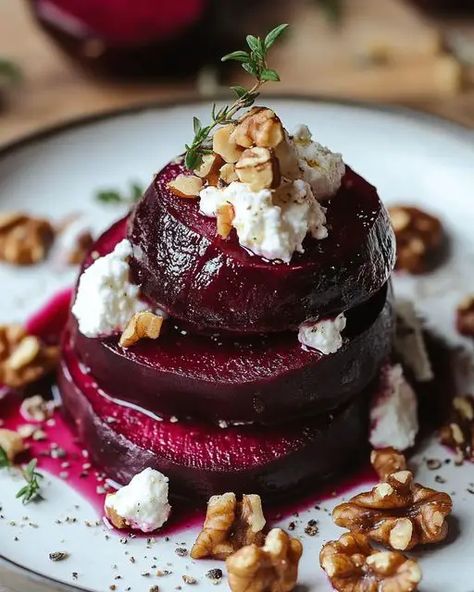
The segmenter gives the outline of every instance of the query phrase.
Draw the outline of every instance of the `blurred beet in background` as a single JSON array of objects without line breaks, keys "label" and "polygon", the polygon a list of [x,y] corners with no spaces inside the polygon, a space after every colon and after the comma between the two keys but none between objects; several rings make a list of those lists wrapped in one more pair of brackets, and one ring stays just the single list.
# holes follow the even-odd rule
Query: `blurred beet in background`
[{"label": "blurred beet in background", "polygon": [[88,67],[113,76],[142,77],[161,75],[177,76],[195,71],[205,63],[211,62],[241,41],[242,31],[239,25],[248,9],[254,4],[248,0],[154,0],[30,0],[31,6],[39,22],[65,51]]}]

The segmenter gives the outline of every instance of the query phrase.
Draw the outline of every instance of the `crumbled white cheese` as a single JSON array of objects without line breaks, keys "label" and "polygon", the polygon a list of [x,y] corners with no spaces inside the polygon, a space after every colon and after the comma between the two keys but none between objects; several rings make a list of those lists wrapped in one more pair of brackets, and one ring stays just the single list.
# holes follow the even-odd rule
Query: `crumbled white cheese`
[{"label": "crumbled white cheese", "polygon": [[398,364],[385,369],[384,384],[382,390],[373,401],[371,411],[371,424],[370,443],[375,448],[392,447],[400,451],[406,450],[414,445],[416,436],[419,428],[418,421],[416,393],[405,379],[401,365]]},{"label": "crumbled white cheese", "polygon": [[267,189],[256,192],[250,190],[247,184],[237,182],[233,182],[225,188],[207,187],[200,192],[200,212],[207,216],[215,217],[219,206],[229,202],[233,207],[235,215],[232,224],[236,231],[241,245],[253,253],[269,260],[278,260],[289,263],[294,252],[304,252],[302,242],[309,232],[315,239],[322,239],[327,237],[325,210],[314,197],[309,185],[301,179],[283,183],[275,192]]},{"label": "crumbled white cheese", "polygon": [[326,319],[315,322],[306,322],[299,326],[298,339],[302,345],[320,352],[325,355],[331,354],[339,350],[343,343],[342,332],[345,329],[347,320],[343,312],[338,315],[338,316],[332,319]]},{"label": "crumbled white cheese", "polygon": [[299,168],[302,171],[303,179],[310,184],[314,195],[318,200],[323,200],[329,198],[337,192],[341,185],[341,180],[345,173],[345,166],[341,154],[332,152],[326,147],[312,140],[312,135],[308,127],[304,125],[300,125],[295,131],[292,137],[296,150]]},{"label": "crumbled white cheese", "polygon": [[146,304],[139,300],[139,287],[131,283],[129,279],[129,265],[128,260],[132,253],[132,244],[126,239],[118,243],[113,252],[96,260],[82,275],[80,279],[75,302],[72,308],[72,312],[77,319],[81,333],[89,337],[96,337],[122,330],[135,313],[146,308]]},{"label": "crumbled white cheese", "polygon": [[151,468],[147,468],[140,473],[134,476],[128,485],[123,487],[113,494],[109,494],[106,499],[106,514],[112,509],[131,528],[147,533],[161,528],[167,520],[171,511],[171,507],[168,502],[168,478],[158,471]]},{"label": "crumbled white cheese", "polygon": [[421,323],[416,313],[415,308],[412,301],[401,299],[396,301],[397,324],[394,345],[397,353],[403,362],[413,373],[415,379],[420,382],[427,382],[433,380],[434,376],[430,360],[427,351]]}]

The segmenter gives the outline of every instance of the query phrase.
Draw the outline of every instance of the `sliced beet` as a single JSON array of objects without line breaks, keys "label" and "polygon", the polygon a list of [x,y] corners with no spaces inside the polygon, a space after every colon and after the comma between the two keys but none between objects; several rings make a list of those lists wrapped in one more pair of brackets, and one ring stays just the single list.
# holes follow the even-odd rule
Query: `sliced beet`
[{"label": "sliced beet", "polygon": [[[319,414],[340,406],[371,381],[390,352],[393,332],[392,292],[385,286],[373,298],[347,313],[348,320],[343,347],[336,354],[326,355],[302,349],[295,332],[236,338],[228,336],[216,338],[188,333],[177,326],[172,318],[167,320],[158,341],[143,340],[127,350],[118,346],[118,336],[103,338],[88,338],[78,332],[76,322],[71,318],[73,342],[76,353],[98,383],[114,397],[137,405],[159,415],[200,418],[208,422],[228,421],[233,422],[281,423],[300,417]],[[125,225],[123,221],[108,230],[92,248],[101,255],[108,254],[123,237]]]},{"label": "sliced beet", "polygon": [[167,165],[156,178],[136,208],[129,227],[129,237],[134,246],[132,268],[135,280],[149,299],[197,332],[263,333],[296,329],[302,321],[314,317],[325,317],[354,307],[370,298],[387,282],[395,260],[394,238],[386,211],[377,194],[376,189],[348,168],[339,191],[327,204],[328,238],[321,241],[306,237],[303,254],[295,254],[290,264],[270,262],[250,254],[240,247],[234,230],[227,241],[217,237],[215,220],[199,214],[199,199],[183,199],[172,194],[166,186],[169,181],[184,170],[182,164]]},{"label": "sliced beet", "polygon": [[313,484],[334,475],[356,460],[367,447],[368,412],[368,394],[359,394],[346,406],[334,413],[314,419],[277,428],[244,426],[222,429],[216,426],[195,423],[162,421],[135,408],[118,404],[97,387],[92,377],[84,371],[70,346],[67,335],[59,375],[59,383],[66,412],[75,424],[80,439],[89,450],[93,459],[111,477],[121,483],[127,483],[132,476],[146,467],[158,469],[169,477],[173,493],[208,499],[210,495],[230,491],[238,493],[259,493],[266,496],[276,496],[309,483]]}]

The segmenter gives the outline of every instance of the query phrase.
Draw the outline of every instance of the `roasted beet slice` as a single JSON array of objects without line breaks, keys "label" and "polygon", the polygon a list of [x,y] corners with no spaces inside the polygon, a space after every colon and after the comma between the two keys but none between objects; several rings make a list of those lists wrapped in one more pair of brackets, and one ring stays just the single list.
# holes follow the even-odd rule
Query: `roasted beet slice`
[{"label": "roasted beet slice", "polygon": [[277,428],[244,426],[222,429],[216,426],[195,423],[162,421],[137,409],[118,404],[97,387],[92,377],[82,369],[77,358],[71,349],[67,334],[59,375],[59,383],[66,412],[75,424],[80,439],[89,450],[94,461],[111,477],[121,483],[128,482],[132,476],[146,467],[157,468],[169,477],[172,493],[207,499],[210,495],[230,491],[238,493],[258,493],[268,496],[275,496],[328,478],[354,462],[367,446],[368,414],[368,398],[365,393],[357,395],[349,405],[327,416]]},{"label": "roasted beet slice", "polygon": [[305,254],[295,254],[290,264],[269,262],[250,254],[240,247],[234,230],[227,241],[217,237],[215,220],[199,214],[199,199],[183,199],[171,194],[166,184],[184,169],[181,164],[170,164],[158,175],[137,207],[130,223],[129,237],[135,248],[132,268],[136,282],[141,284],[144,294],[173,317],[190,326],[196,332],[263,333],[296,329],[307,318],[328,316],[354,307],[370,298],[386,283],[394,264],[394,238],[386,211],[373,187],[348,168],[339,192],[329,201],[327,214],[329,237],[323,240],[305,239]]},{"label": "roasted beet slice", "polygon": [[[228,421],[270,423],[286,422],[297,417],[319,414],[338,407],[366,386],[371,381],[390,352],[393,332],[392,295],[385,285],[373,298],[347,313],[348,322],[343,347],[333,355],[323,355],[314,351],[305,351],[298,341],[296,332],[291,332],[238,338],[227,336],[216,338],[188,333],[176,325],[173,319],[167,320],[158,341],[143,341],[126,350],[118,345],[118,336],[103,338],[88,338],[78,332],[75,320],[71,319],[74,348],[79,357],[100,385],[114,397],[140,406],[149,411],[168,416],[200,418],[208,422]],[[123,236],[125,226],[123,221],[108,230],[92,248],[102,255],[109,253]]]}]

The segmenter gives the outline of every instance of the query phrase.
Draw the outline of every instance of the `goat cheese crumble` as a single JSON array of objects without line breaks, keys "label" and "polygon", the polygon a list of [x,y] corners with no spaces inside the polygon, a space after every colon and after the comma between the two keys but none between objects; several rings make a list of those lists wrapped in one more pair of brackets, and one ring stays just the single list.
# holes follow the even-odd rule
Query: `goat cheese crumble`
[{"label": "goat cheese crumble", "polygon": [[301,344],[307,348],[316,350],[325,355],[337,352],[341,347],[343,342],[342,331],[345,329],[347,320],[343,312],[333,319],[326,319],[314,322],[308,321],[299,326],[298,339]]},{"label": "goat cheese crumble", "polygon": [[205,216],[216,217],[218,207],[227,203],[232,205],[234,212],[233,226],[236,230],[241,246],[255,254],[269,260],[278,260],[288,263],[294,252],[304,252],[302,242],[309,232],[315,239],[322,239],[327,237],[325,210],[315,198],[308,183],[302,180],[284,182],[277,190],[265,189],[255,192],[250,189],[246,183],[234,182],[223,188],[209,186],[200,191],[200,210]]},{"label": "goat cheese crumble", "polygon": [[419,429],[417,407],[417,400],[415,392],[404,376],[402,366],[398,364],[385,368],[384,387],[372,403],[370,418],[371,422],[370,443],[375,448],[393,447],[401,452],[413,446]]},{"label": "goat cheese crumble", "polygon": [[345,166],[341,154],[332,152],[326,147],[313,140],[312,135],[309,129],[306,125],[299,125],[295,131],[292,137],[296,151],[296,155],[298,160],[298,165],[302,173],[304,180],[309,183],[317,200],[323,200],[328,198],[335,194],[340,188],[342,179],[345,173]]},{"label": "goat cheese crumble", "polygon": [[96,260],[90,267],[85,270],[80,279],[72,312],[77,320],[81,333],[88,337],[96,337],[123,330],[130,319],[136,312],[146,309],[146,305],[139,300],[139,287],[131,283],[129,279],[129,265],[128,260],[132,253],[132,244],[125,239],[118,243],[111,253]]},{"label": "goat cheese crumble", "polygon": [[151,468],[147,468],[140,473],[134,476],[128,485],[124,486],[115,493],[107,495],[105,503],[106,514],[112,511],[126,522],[128,527],[147,533],[161,528],[168,519],[171,509],[168,500],[168,478],[158,471]]}]

